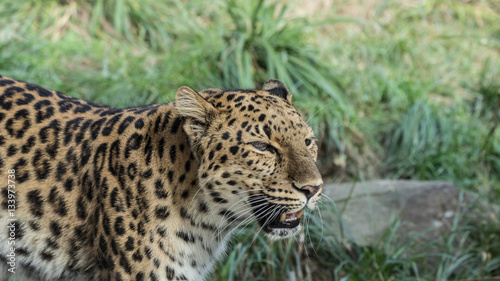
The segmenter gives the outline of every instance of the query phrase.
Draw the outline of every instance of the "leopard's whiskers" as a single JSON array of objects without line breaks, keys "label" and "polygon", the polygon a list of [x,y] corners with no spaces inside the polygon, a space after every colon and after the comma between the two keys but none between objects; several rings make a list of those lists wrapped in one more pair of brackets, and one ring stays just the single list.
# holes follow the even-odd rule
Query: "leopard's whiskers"
[{"label": "leopard's whiskers", "polygon": [[[241,225],[250,223],[252,221],[252,217],[251,216],[247,218],[234,227],[234,229],[236,229],[240,227]],[[266,212],[274,206],[268,206],[263,209],[259,210],[259,212],[264,213]],[[268,203],[266,201],[265,203],[260,203],[262,204],[255,206],[258,207],[264,206]],[[254,209],[250,208],[245,211],[248,212],[249,212],[253,210]],[[238,231],[237,235],[239,233]],[[256,216],[257,218],[257,215]],[[227,226],[226,227],[227,229]]]},{"label": "leopard's whiskers", "polygon": [[[236,214],[240,214],[239,218],[242,214],[244,214],[252,210],[253,210],[254,207],[259,207],[264,206],[268,203],[267,202],[264,198],[257,198],[257,200],[254,200],[253,203],[259,203],[259,205],[253,207],[251,206],[246,206],[244,205],[242,206],[247,208],[234,213]],[[231,225],[232,222],[229,222],[222,230],[226,229],[227,227]],[[221,225],[222,227],[222,220],[221,223],[218,224],[217,228],[220,229]],[[237,219],[236,217],[235,221]]]},{"label": "leopard's whiskers", "polygon": [[[238,216],[226,225],[222,231],[231,225],[231,223],[235,221],[240,217],[249,211],[253,210],[251,206],[249,207],[245,205],[239,205],[238,208],[248,208],[234,213],[237,214],[241,214]],[[246,200],[248,197],[247,198],[243,198],[238,201],[229,208],[227,210],[223,215],[222,218],[217,227],[219,229],[225,221],[224,218],[228,212],[229,210],[230,212],[231,208],[239,202]],[[263,198],[257,198],[259,199],[252,202],[252,203],[268,202]],[[262,204],[260,205],[264,205],[266,204]]]},{"label": "leopard's whiskers", "polygon": [[255,241],[258,235],[267,224],[275,219],[279,213],[281,206],[280,204],[274,204],[276,205],[272,205],[273,209],[271,213],[266,220],[262,225],[259,230],[255,235],[253,241],[252,239],[252,243]]}]

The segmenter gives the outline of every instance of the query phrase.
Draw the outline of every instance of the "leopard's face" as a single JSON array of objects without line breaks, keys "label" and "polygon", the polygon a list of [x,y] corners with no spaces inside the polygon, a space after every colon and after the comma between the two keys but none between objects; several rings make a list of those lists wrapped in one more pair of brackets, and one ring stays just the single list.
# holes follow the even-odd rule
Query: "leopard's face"
[{"label": "leopard's face", "polygon": [[196,156],[200,161],[198,176],[202,191],[210,196],[213,203],[223,207],[225,211],[223,215],[228,223],[243,224],[254,218],[258,221],[262,229],[273,239],[291,236],[300,230],[300,220],[305,208],[314,209],[321,195],[323,181],[315,164],[317,153],[317,145],[312,131],[291,103],[290,95],[284,85],[275,79],[265,83],[262,91],[231,91],[209,90],[197,93],[187,88],[180,88],[176,98],[176,107],[185,119],[184,127]]}]

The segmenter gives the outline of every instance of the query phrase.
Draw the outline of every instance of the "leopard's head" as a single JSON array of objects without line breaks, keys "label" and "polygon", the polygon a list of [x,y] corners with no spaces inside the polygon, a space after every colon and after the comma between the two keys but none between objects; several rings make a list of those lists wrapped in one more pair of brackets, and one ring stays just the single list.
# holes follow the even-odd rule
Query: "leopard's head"
[{"label": "leopard's head", "polygon": [[230,90],[208,89],[198,93],[187,87],[181,87],[176,94],[175,105],[180,115],[184,117],[184,129],[188,137],[192,150],[200,162],[198,176],[202,191],[211,197],[218,214],[224,216],[228,223],[240,224],[255,218],[269,237],[275,239],[291,236],[300,230],[300,219],[306,207],[314,210],[321,196],[323,181],[315,163],[317,158],[317,146],[312,130],[291,103],[291,95],[285,86],[278,80],[268,80],[263,86],[262,90]]}]

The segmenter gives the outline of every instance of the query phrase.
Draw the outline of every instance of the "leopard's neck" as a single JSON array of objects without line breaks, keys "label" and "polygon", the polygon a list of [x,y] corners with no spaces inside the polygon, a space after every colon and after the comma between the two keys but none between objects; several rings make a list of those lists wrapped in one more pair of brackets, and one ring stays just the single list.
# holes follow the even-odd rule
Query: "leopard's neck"
[{"label": "leopard's neck", "polygon": [[[190,147],[188,140],[182,129],[183,120],[177,116],[172,108],[167,107],[150,117],[151,127],[144,136],[145,141],[143,147],[136,149],[137,153],[131,154],[131,158],[135,158],[136,162],[144,162],[144,151],[148,151],[148,143],[152,143],[149,149],[153,152],[149,163],[141,166],[139,174],[147,174],[149,169],[155,169],[159,177],[143,183],[149,198],[155,198],[150,201],[146,217],[150,219],[149,227],[145,232],[145,255],[150,256],[153,263],[166,264],[167,270],[173,272],[177,277],[183,275],[189,280],[204,280],[204,276],[208,273],[217,259],[225,252],[226,244],[234,229],[246,216],[235,218],[233,213],[227,210],[232,204],[228,203],[220,191],[216,191],[217,183],[210,181],[210,177],[200,171],[201,164]],[[168,124],[163,131],[176,134],[163,134],[159,131],[155,131],[155,124],[164,122],[165,115],[169,118]]]}]

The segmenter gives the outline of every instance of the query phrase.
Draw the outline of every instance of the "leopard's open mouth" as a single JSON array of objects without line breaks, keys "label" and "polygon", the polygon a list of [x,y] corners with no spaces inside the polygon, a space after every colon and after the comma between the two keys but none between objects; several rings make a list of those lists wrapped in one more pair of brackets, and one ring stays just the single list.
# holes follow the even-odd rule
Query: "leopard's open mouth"
[{"label": "leopard's open mouth", "polygon": [[288,213],[284,212],[271,221],[269,221],[269,216],[265,216],[259,219],[259,223],[264,231],[268,233],[273,231],[277,229],[285,229],[296,228],[300,223],[300,219],[304,213],[304,209],[297,212]]}]

